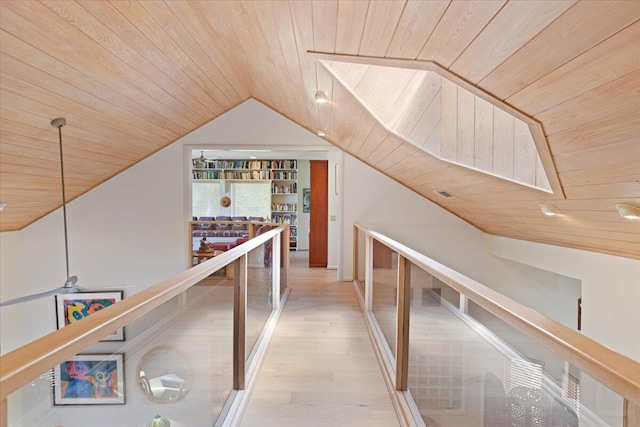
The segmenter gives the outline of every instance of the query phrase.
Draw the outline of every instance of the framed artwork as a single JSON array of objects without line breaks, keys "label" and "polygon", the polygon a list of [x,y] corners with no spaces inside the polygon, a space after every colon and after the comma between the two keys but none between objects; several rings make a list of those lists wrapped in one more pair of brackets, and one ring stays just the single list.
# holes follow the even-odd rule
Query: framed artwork
[{"label": "framed artwork", "polygon": [[53,389],[54,397],[54,405],[102,405],[125,404],[124,369],[124,354],[80,354],[62,363],[54,368],[54,385]]},{"label": "framed artwork", "polygon": [[[56,295],[56,310],[57,328],[60,329],[66,326],[92,314],[117,302],[122,300],[123,296],[123,291],[114,291],[110,292],[87,292],[64,294],[60,294]],[[103,341],[125,341],[124,328],[120,328],[113,334],[106,337]]]},{"label": "framed artwork", "polygon": [[310,213],[310,188],[304,188],[303,191],[303,213]]}]

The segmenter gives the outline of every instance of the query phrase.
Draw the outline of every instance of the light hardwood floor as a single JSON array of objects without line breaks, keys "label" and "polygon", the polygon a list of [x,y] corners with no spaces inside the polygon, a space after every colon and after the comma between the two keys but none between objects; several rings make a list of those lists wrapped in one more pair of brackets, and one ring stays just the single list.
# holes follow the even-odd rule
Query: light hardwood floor
[{"label": "light hardwood floor", "polygon": [[386,427],[397,426],[398,422],[368,335],[362,314],[351,283],[336,281],[336,271],[320,269],[308,269],[306,252],[292,252],[290,285],[292,290],[266,354],[259,376],[242,421],[242,426],[382,426]]}]

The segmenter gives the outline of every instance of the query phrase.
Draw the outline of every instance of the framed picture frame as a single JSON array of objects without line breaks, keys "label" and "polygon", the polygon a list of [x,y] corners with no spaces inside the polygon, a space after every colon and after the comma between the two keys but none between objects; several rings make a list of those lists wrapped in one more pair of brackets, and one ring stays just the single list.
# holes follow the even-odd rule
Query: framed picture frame
[{"label": "framed picture frame", "polygon": [[[56,295],[56,309],[57,329],[60,329],[113,304],[122,300],[123,296],[123,291],[110,291],[108,292],[86,292],[63,294]],[[102,341],[125,341],[124,328],[120,328],[115,333],[104,338]]]},{"label": "framed picture frame", "polygon": [[125,405],[124,353],[116,354],[80,354],[56,366],[53,373],[54,384],[53,388],[54,400],[54,406],[71,405]]},{"label": "framed picture frame", "polygon": [[303,191],[303,213],[310,213],[310,188],[304,188]]}]

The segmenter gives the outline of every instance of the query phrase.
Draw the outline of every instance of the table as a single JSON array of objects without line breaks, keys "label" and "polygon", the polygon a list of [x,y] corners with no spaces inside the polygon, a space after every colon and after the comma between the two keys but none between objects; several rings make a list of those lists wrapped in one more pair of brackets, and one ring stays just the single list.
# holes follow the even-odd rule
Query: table
[{"label": "table", "polygon": [[196,264],[200,264],[201,262],[220,255],[226,251],[218,250],[212,250],[214,251],[201,252],[197,251],[193,251],[193,257],[197,259],[197,260]]}]

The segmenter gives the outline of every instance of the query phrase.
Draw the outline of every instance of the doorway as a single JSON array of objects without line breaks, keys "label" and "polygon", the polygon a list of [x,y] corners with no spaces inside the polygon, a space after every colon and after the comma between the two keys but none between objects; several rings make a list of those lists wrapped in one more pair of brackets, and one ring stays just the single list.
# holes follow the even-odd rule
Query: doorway
[{"label": "doorway", "polygon": [[310,160],[310,221],[309,244],[309,268],[326,268],[328,260],[328,160]]}]

